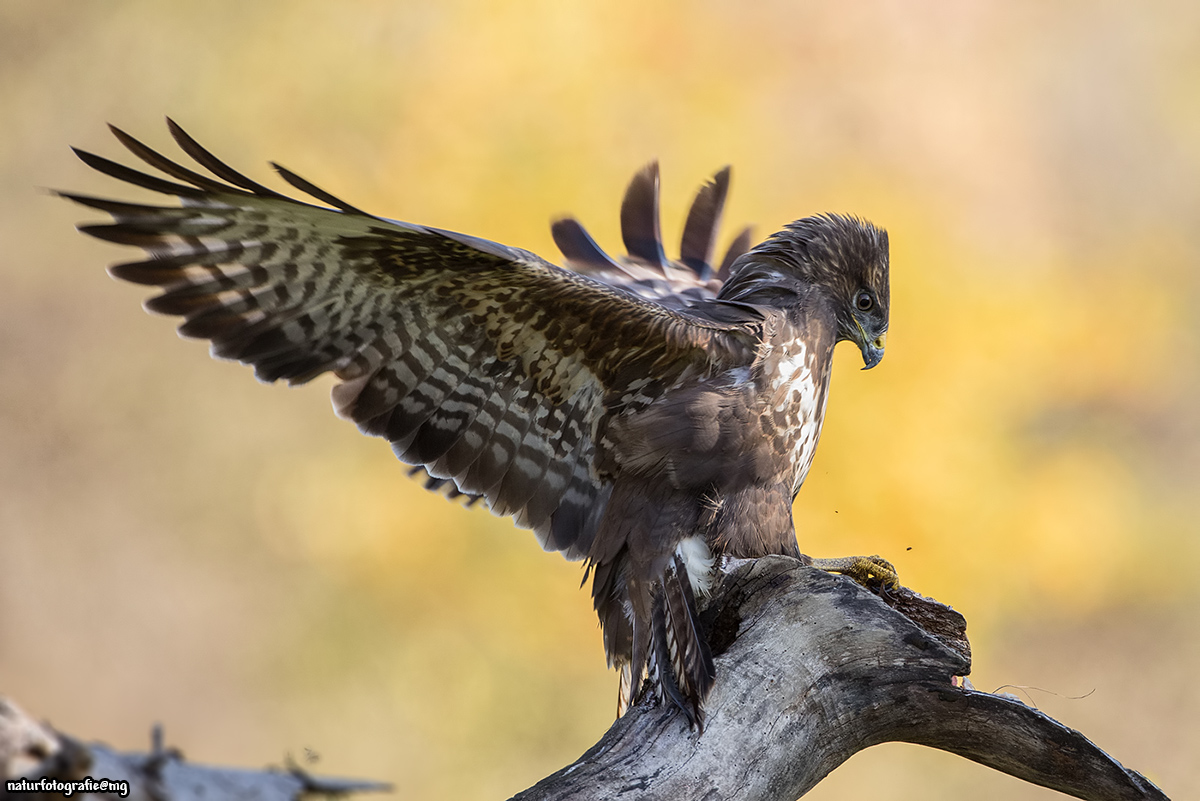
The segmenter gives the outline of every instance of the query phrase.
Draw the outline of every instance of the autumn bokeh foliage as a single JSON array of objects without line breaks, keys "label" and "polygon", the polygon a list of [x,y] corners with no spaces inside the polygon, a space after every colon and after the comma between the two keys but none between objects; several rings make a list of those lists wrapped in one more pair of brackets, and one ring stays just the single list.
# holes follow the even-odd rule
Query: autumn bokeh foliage
[{"label": "autumn bokeh foliage", "polygon": [[[547,222],[570,211],[615,251],[618,202],[627,178],[652,157],[662,161],[665,234],[675,240],[694,188],[726,162],[735,166],[727,235],[746,222],[764,235],[790,219],[822,211],[854,212],[890,229],[894,303],[887,359],[864,374],[852,349],[838,355],[823,442],[795,510],[803,549],[818,555],[884,553],[908,585],[959,607],[971,622],[979,686],[1026,683],[1051,690],[1033,699],[1175,793],[1199,792],[1200,698],[1187,670],[1199,662],[1195,585],[1200,575],[1194,496],[1200,481],[1200,238],[1200,117],[1196,112],[1200,16],[1188,3],[1129,6],[1026,2],[813,4],[697,2],[573,4],[231,2],[83,4],[18,0],[0,10],[0,226],[5,292],[0,295],[0,689],[68,731],[133,749],[155,719],[195,759],[256,764],[319,753],[316,769],[394,780],[404,795],[464,799],[509,795],[576,756],[607,726],[615,694],[580,573],[507,523],[426,494],[406,478],[382,442],[366,440],[328,413],[327,380],[301,391],[256,385],[245,368],[210,361],[199,344],[176,342],[169,322],[140,313],[138,290],[109,281],[101,266],[136,254],[74,235],[70,226],[89,215],[39,191],[43,186],[133,197],[75,162],[66,145],[119,155],[102,124],[111,121],[169,153],[163,113],[244,172],[270,181],[269,158],[375,213],[473,233],[554,257]],[[898,747],[863,753],[811,796],[861,795],[882,770],[893,798],[1049,797],[951,758]]]}]

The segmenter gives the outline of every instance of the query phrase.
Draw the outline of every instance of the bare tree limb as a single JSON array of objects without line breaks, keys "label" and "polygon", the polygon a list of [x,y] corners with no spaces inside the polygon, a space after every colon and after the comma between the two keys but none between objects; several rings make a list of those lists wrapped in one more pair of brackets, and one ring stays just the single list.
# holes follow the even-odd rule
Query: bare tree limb
[{"label": "bare tree limb", "polygon": [[825,573],[784,557],[732,561],[706,612],[719,678],[708,703],[704,732],[692,731],[676,711],[644,698],[578,761],[514,797],[523,801],[550,799],[743,799],[759,801],[794,801],[854,753],[881,742],[905,741],[950,751],[1022,779],[1091,801],[1166,799],[1164,794],[1138,773],[1126,769],[1080,734],[1012,698],[969,690],[960,679],[971,669],[964,620],[952,609],[902,589],[885,601],[849,579]]},{"label": "bare tree limb", "polygon": [[65,782],[110,780],[127,791],[101,794],[75,788],[68,797],[79,799],[123,797],[129,801],[188,801],[204,799],[271,801],[292,801],[314,795],[328,796],[389,790],[391,786],[378,782],[313,777],[299,768],[252,770],[214,767],[187,763],[176,749],[163,749],[161,731],[156,727],[151,751],[147,754],[121,753],[99,743],[82,743],[32,719],[12,702],[0,696],[0,797],[9,797],[5,783],[25,779],[36,788],[44,778],[56,783],[50,790],[21,798],[65,798]]}]

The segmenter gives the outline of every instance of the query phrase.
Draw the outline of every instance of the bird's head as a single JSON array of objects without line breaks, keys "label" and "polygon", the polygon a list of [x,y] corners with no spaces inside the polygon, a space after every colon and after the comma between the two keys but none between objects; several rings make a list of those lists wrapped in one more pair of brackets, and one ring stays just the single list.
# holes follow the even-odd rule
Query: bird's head
[{"label": "bird's head", "polygon": [[887,232],[858,218],[829,214],[806,218],[791,223],[739,258],[732,267],[730,277],[721,288],[718,298],[726,301],[781,306],[815,292],[832,305],[837,321],[837,341],[850,340],[860,347],[867,370],[882,360],[889,315],[889,247]]}]

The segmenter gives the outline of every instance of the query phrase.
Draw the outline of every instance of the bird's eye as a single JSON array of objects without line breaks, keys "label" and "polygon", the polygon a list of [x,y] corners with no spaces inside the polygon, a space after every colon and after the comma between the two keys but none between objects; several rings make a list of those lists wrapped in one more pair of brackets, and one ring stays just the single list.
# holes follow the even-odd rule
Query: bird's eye
[{"label": "bird's eye", "polygon": [[869,293],[864,291],[858,294],[855,300],[855,304],[858,310],[863,311],[868,311],[873,307],[874,303],[872,296]]}]

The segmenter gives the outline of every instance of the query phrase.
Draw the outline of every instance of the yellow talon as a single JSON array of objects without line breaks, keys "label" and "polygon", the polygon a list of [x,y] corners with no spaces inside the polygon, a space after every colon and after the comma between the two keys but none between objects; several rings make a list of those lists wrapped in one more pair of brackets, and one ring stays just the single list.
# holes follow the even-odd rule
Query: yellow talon
[{"label": "yellow talon", "polygon": [[869,587],[880,585],[886,589],[897,589],[900,585],[897,571],[890,562],[877,555],[873,555],[810,560],[812,566],[825,571],[846,575],[863,585]]}]

